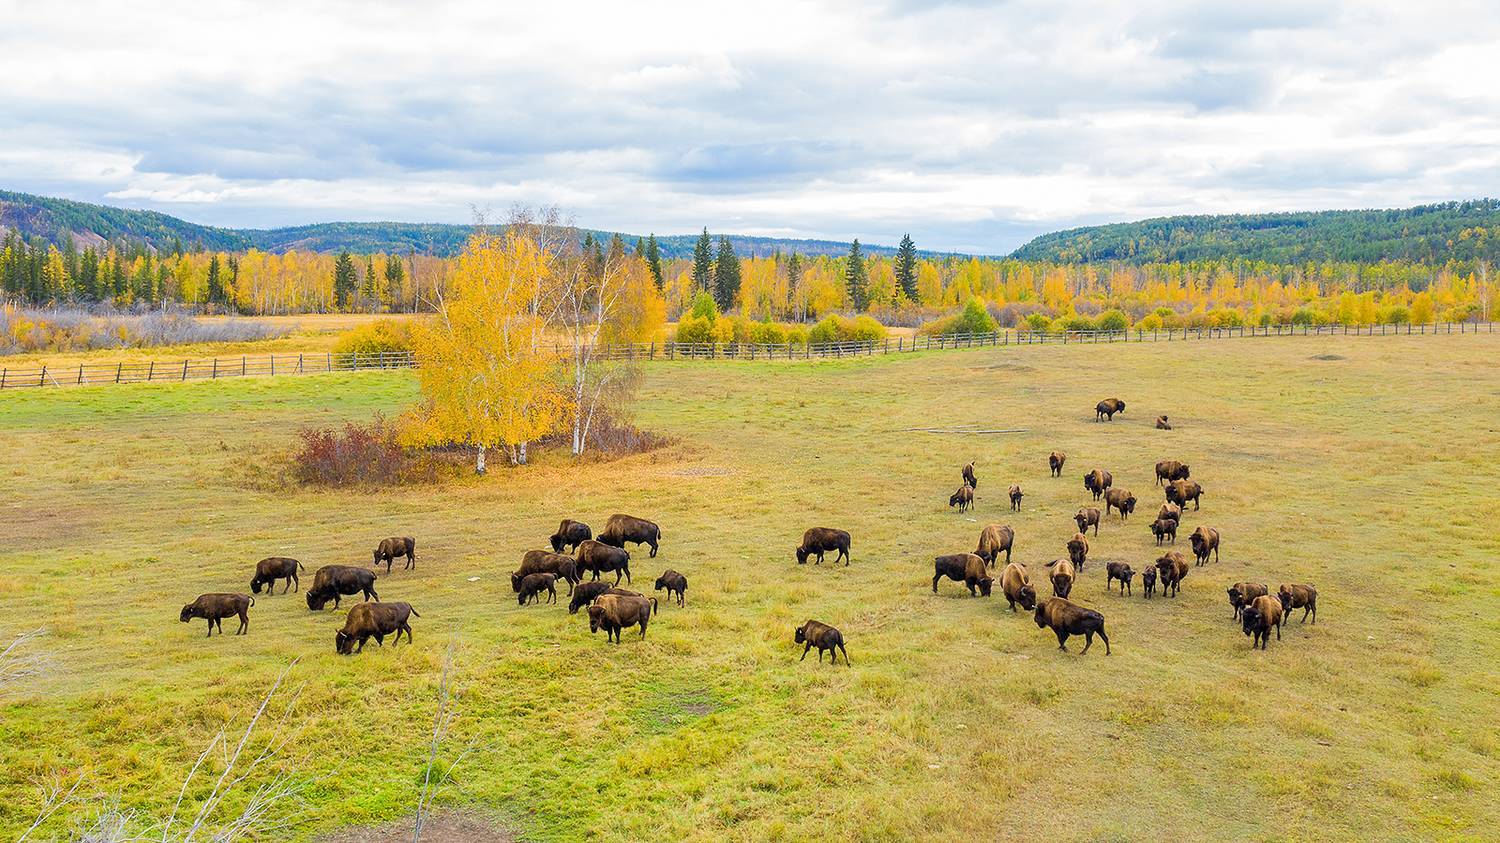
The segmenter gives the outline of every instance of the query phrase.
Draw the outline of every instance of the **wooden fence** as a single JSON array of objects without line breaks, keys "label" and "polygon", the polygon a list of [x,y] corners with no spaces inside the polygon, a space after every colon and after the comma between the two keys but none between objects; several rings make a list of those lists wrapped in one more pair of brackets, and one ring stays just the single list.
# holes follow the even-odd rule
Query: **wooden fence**
[{"label": "wooden fence", "polygon": [[[1192,342],[1239,338],[1348,335],[1352,336],[1433,335],[1495,333],[1492,321],[1449,323],[1345,326],[1291,325],[1217,328],[1067,332],[1062,334],[1009,329],[989,333],[805,344],[689,343],[668,342],[610,346],[599,351],[596,358],[612,360],[786,360],[835,359],[961,348],[1142,342]],[[236,377],[411,368],[416,364],[410,351],[360,354],[316,353],[99,364],[21,369],[0,367],[0,390],[28,387],[182,381]],[[554,351],[560,355],[567,350],[559,345]]]}]

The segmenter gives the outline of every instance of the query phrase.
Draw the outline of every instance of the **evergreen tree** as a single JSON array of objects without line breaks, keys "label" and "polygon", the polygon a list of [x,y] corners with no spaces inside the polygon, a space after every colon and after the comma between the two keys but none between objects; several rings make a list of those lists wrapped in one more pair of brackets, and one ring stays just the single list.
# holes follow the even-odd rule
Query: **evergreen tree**
[{"label": "evergreen tree", "polygon": [[207,302],[211,305],[221,305],[225,298],[221,268],[218,255],[214,254],[211,258],[208,268],[207,283]]},{"label": "evergreen tree", "polygon": [[128,291],[128,280],[125,266],[124,255],[116,253],[112,262],[111,273],[111,288],[110,297],[118,301],[124,299]]},{"label": "evergreen tree", "polygon": [[342,250],[336,259],[333,274],[333,289],[336,308],[342,310],[347,308],[351,299],[356,293],[358,289],[358,279],[352,256],[347,250]]},{"label": "evergreen tree", "polygon": [[238,289],[240,262],[236,256],[230,255],[227,260],[229,275],[225,293],[224,304],[228,307],[233,307]]},{"label": "evergreen tree", "polygon": [[802,317],[799,306],[801,299],[801,290],[803,269],[801,255],[794,250],[787,260],[786,265],[787,270],[788,310],[796,313],[798,318]]},{"label": "evergreen tree", "polygon": [[375,302],[378,297],[379,287],[372,255],[368,255],[365,269],[361,294],[367,303]]},{"label": "evergreen tree", "polygon": [[868,273],[858,239],[852,242],[845,268],[845,276],[847,291],[851,306],[857,311],[865,311],[868,306]]},{"label": "evergreen tree", "polygon": [[100,263],[98,253],[92,248],[86,248],[80,259],[80,269],[77,284],[79,295],[86,300],[97,301],[99,297]]},{"label": "evergreen tree", "polygon": [[693,257],[693,281],[696,288],[708,292],[712,287],[713,263],[711,240],[706,226],[695,245]]},{"label": "evergreen tree", "polygon": [[653,232],[649,236],[646,244],[644,257],[658,291],[664,289],[664,279],[659,246]]},{"label": "evergreen tree", "polygon": [[907,233],[901,240],[895,260],[894,272],[900,289],[905,295],[908,300],[914,303],[918,300],[917,289],[917,258],[914,243]]},{"label": "evergreen tree", "polygon": [[401,300],[404,283],[405,274],[401,258],[395,255],[391,255],[386,258],[385,267],[385,301],[393,310]]},{"label": "evergreen tree", "polygon": [[152,303],[155,299],[155,294],[153,288],[155,273],[152,263],[152,253],[148,251],[142,255],[142,259],[130,281],[132,301],[140,303]]},{"label": "evergreen tree", "polygon": [[739,260],[727,236],[721,236],[714,271],[714,297],[721,312],[728,312],[736,303],[741,282],[741,269]]}]

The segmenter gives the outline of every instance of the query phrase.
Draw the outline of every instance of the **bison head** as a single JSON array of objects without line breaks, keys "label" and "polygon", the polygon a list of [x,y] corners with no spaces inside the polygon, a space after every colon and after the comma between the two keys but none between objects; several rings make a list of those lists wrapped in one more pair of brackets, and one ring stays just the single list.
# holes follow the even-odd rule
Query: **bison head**
[{"label": "bison head", "polygon": [[180,622],[187,623],[196,615],[196,608],[195,604],[187,604],[182,609],[180,615]]},{"label": "bison head", "polygon": [[655,582],[654,586],[654,590],[661,590],[667,587],[663,577],[659,577]]},{"label": "bison head", "polygon": [[336,653],[343,655],[347,655],[352,654],[354,645],[354,638],[341,630],[336,633]]},{"label": "bison head", "polygon": [[805,643],[807,639],[806,636],[806,624],[798,627],[795,632],[795,643]]},{"label": "bison head", "polygon": [[1115,408],[1115,412],[1119,413],[1123,413],[1126,408],[1126,403],[1122,400],[1114,400]]},{"label": "bison head", "polygon": [[1227,591],[1228,599],[1231,606],[1237,608],[1241,606],[1245,601],[1239,589],[1231,586]]},{"label": "bison head", "polygon": [[1260,624],[1261,616],[1260,611],[1251,605],[1247,605],[1243,610],[1242,615],[1242,630],[1245,635],[1252,635],[1255,630]]},{"label": "bison head", "polygon": [[511,578],[513,592],[520,592],[523,578],[520,573],[512,573]]},{"label": "bison head", "polygon": [[526,600],[528,595],[524,593],[517,593],[518,605],[525,605]]},{"label": "bison head", "polygon": [[1035,607],[1034,616],[1034,621],[1039,628],[1044,628],[1048,626],[1045,609],[1045,604],[1039,604]]},{"label": "bison head", "polygon": [[1023,609],[1030,611],[1036,608],[1036,593],[1034,588],[1029,584],[1025,584],[1021,588],[1016,601],[1021,605]]},{"label": "bison head", "polygon": [[1133,512],[1137,501],[1136,497],[1131,493],[1123,502],[1122,509],[1127,512]]},{"label": "bison head", "polygon": [[1279,591],[1277,596],[1282,605],[1284,611],[1289,611],[1291,608],[1292,596],[1290,592],[1284,588]]},{"label": "bison head", "polygon": [[993,579],[990,577],[986,577],[978,581],[977,585],[981,594],[986,597],[991,595]]},{"label": "bison head", "polygon": [[372,560],[373,564],[377,564],[382,560],[381,548],[377,547],[373,552],[372,556]]},{"label": "bison head", "polygon": [[250,586],[251,592],[254,594],[259,594],[261,589],[261,580],[257,577],[252,579]]},{"label": "bison head", "polygon": [[550,537],[550,542],[553,552],[561,553],[563,544],[563,537],[559,534],[555,534]]},{"label": "bison head", "polygon": [[604,613],[603,607],[596,605],[591,605],[588,609],[591,633],[596,633],[600,626]]},{"label": "bison head", "polygon": [[1142,573],[1142,577],[1143,585],[1154,585],[1157,577],[1156,569],[1147,567]]},{"label": "bison head", "polygon": [[804,547],[800,546],[796,550],[796,557],[799,564],[805,564],[809,552]]},{"label": "bison head", "polygon": [[328,598],[321,592],[310,589],[305,596],[306,602],[309,609],[315,611],[322,610],[326,604]]}]

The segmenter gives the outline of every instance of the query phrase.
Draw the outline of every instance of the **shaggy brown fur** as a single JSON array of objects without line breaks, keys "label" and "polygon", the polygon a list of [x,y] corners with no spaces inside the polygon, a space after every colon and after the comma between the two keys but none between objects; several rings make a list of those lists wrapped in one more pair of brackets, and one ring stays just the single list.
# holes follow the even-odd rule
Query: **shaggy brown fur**
[{"label": "shaggy brown fur", "polygon": [[685,606],[685,592],[688,585],[686,577],[674,570],[668,569],[655,581],[654,590],[666,590],[669,600],[673,598],[674,593],[679,607]]},{"label": "shaggy brown fur", "polygon": [[1267,647],[1270,636],[1270,629],[1274,626],[1276,630],[1277,640],[1281,640],[1281,627],[1284,616],[1284,609],[1281,602],[1267,595],[1257,597],[1243,608],[1241,618],[1243,633],[1252,637],[1252,650],[1258,645],[1263,651]]},{"label": "shaggy brown fur", "polygon": [[353,607],[346,618],[345,626],[336,633],[336,653],[345,655],[361,651],[369,638],[374,637],[379,645],[383,646],[383,638],[387,635],[394,633],[393,647],[400,643],[401,634],[405,632],[409,645],[413,639],[408,619],[412,616],[421,617],[407,602],[387,603],[362,603]]},{"label": "shaggy brown fur", "polygon": [[1049,464],[1050,472],[1052,477],[1060,477],[1066,460],[1065,452],[1054,451],[1049,454]]},{"label": "shaggy brown fur", "polygon": [[1070,560],[1058,559],[1046,566],[1052,571],[1049,576],[1055,596],[1065,598],[1069,595],[1076,579],[1076,571]]},{"label": "shaggy brown fur", "polygon": [[821,564],[827,551],[837,551],[834,565],[842,558],[848,566],[850,557],[851,536],[847,531],[823,527],[815,527],[805,530],[801,545],[796,549],[797,564],[805,564],[808,557],[815,554],[817,558],[816,564]]},{"label": "shaggy brown fur", "polygon": [[387,566],[387,573],[390,573],[394,558],[401,557],[407,558],[403,570],[415,569],[415,540],[411,537],[393,537],[384,539],[379,543],[373,554],[373,565],[378,566],[383,560]]},{"label": "shaggy brown fur", "polygon": [[598,597],[607,593],[628,596],[645,597],[640,593],[612,586],[602,581],[578,584],[574,589],[568,610],[570,614],[576,614],[579,608],[589,605]]},{"label": "shaggy brown fur", "polygon": [[1147,567],[1141,574],[1143,586],[1143,597],[1148,599],[1154,596],[1156,590],[1157,572],[1154,567]]},{"label": "shaggy brown fur", "polygon": [[1130,592],[1134,573],[1132,568],[1128,563],[1115,561],[1106,563],[1107,580],[1106,580],[1107,591],[1117,579],[1120,584],[1120,592],[1122,596]]},{"label": "shaggy brown fur", "polygon": [[1297,584],[1282,584],[1278,590],[1278,597],[1286,612],[1296,608],[1304,608],[1304,613],[1300,622],[1306,622],[1310,613],[1312,618],[1312,623],[1316,624],[1317,610],[1317,592],[1314,586]]},{"label": "shaggy brown fur", "polygon": [[1104,629],[1104,619],[1101,613],[1081,606],[1061,597],[1053,597],[1035,607],[1034,620],[1039,628],[1050,627],[1056,634],[1060,650],[1066,651],[1065,642],[1070,635],[1085,635],[1087,644],[1081,653],[1086,654],[1091,646],[1093,636],[1097,633],[1106,645],[1106,655],[1110,654],[1109,640]]},{"label": "shaggy brown fur", "polygon": [[1163,460],[1156,463],[1155,468],[1156,482],[1159,486],[1172,481],[1189,479],[1190,473],[1189,466],[1177,460]]},{"label": "shaggy brown fur", "polygon": [[965,484],[951,496],[949,502],[949,507],[958,506],[960,513],[965,512],[973,504],[973,488]]},{"label": "shaggy brown fur", "polygon": [[524,554],[519,569],[511,574],[513,592],[520,592],[525,577],[535,573],[553,573],[568,583],[570,595],[573,588],[581,579],[578,565],[574,558],[563,554],[541,550],[530,550]]},{"label": "shaggy brown fur", "polygon": [[1268,587],[1263,584],[1248,582],[1239,582],[1227,589],[1228,599],[1233,611],[1233,619],[1239,619],[1245,606],[1257,597],[1268,595]]},{"label": "shaggy brown fur", "polygon": [[1080,573],[1084,568],[1089,551],[1089,543],[1084,533],[1075,533],[1074,537],[1068,541],[1066,545],[1070,560]]},{"label": "shaggy brown fur", "polygon": [[1195,480],[1177,480],[1166,486],[1165,494],[1168,501],[1184,508],[1190,499],[1194,504],[1195,512],[1200,508],[1200,498],[1203,492],[1202,487]]},{"label": "shaggy brown fur", "polygon": [[585,572],[593,572],[593,580],[599,580],[601,573],[613,571],[617,574],[614,585],[618,585],[622,575],[627,583],[632,582],[629,567],[630,553],[623,548],[606,544],[597,540],[586,540],[578,546],[575,562],[580,580]]},{"label": "shaggy brown fur", "polygon": [[1175,597],[1180,589],[1180,582],[1188,574],[1190,567],[1181,553],[1172,551],[1159,558],[1155,564],[1159,576],[1164,597]]},{"label": "shaggy brown fur", "polygon": [[604,544],[624,549],[625,542],[650,545],[649,556],[653,558],[657,555],[659,543],[662,537],[661,531],[657,524],[648,520],[621,514],[614,514],[607,520],[604,530],[596,537]]},{"label": "shaggy brown fur", "polygon": [[555,581],[558,575],[551,573],[533,573],[525,576],[522,580],[517,595],[518,605],[525,605],[530,602],[540,602],[540,594],[545,590],[548,594],[547,603],[556,603],[556,597]]},{"label": "shaggy brown fur", "polygon": [[1165,430],[1170,430],[1173,428],[1168,421],[1168,417],[1165,415],[1160,415],[1156,420],[1155,425],[1156,429]]},{"label": "shaggy brown fur", "polygon": [[329,599],[333,600],[335,610],[339,607],[341,596],[352,595],[363,592],[365,601],[380,601],[374,586],[377,576],[374,571],[354,566],[336,565],[327,565],[319,568],[315,573],[314,583],[304,595],[309,609],[315,611],[323,609]]},{"label": "shaggy brown fur", "polygon": [[1114,414],[1124,412],[1126,407],[1125,402],[1116,398],[1110,398],[1099,402],[1096,406],[1096,421],[1107,420],[1111,421]]},{"label": "shaggy brown fur", "polygon": [[649,620],[657,604],[656,598],[638,597],[607,593],[597,598],[588,610],[591,633],[596,633],[602,626],[606,631],[608,640],[619,643],[622,629],[640,625],[640,638],[644,641]]},{"label": "shaggy brown fur", "polygon": [[932,591],[936,593],[939,580],[944,577],[964,583],[973,597],[977,591],[984,596],[990,596],[993,579],[988,575],[985,560],[976,554],[968,553],[961,553],[935,557],[934,562],[935,573],[932,582]]},{"label": "shaggy brown fur", "polygon": [[191,603],[185,605],[180,612],[180,621],[186,623],[195,618],[204,618],[208,625],[208,636],[212,636],[215,626],[223,635],[222,618],[238,615],[240,622],[236,635],[248,634],[248,609],[256,603],[251,595],[230,593],[208,593],[201,595]]},{"label": "shaggy brown fur", "polygon": [[1216,529],[1200,525],[1190,536],[1190,541],[1196,560],[1196,564],[1200,566],[1207,563],[1210,552],[1214,557],[1214,562],[1219,561],[1220,535]]},{"label": "shaggy brown fur", "polygon": [[550,544],[554,553],[562,553],[565,546],[570,553],[575,552],[579,544],[594,537],[592,531],[588,524],[570,519],[563,519],[556,533],[550,537]]},{"label": "shaggy brown fur", "polygon": [[1029,611],[1035,608],[1037,596],[1031,582],[1025,565],[1018,562],[1011,562],[1003,569],[1001,579],[1002,591],[1008,602],[1010,609],[1014,612],[1018,603],[1024,609]]},{"label": "shaggy brown fur", "polygon": [[825,650],[831,654],[830,665],[835,664],[837,657],[835,650],[843,653],[847,666],[849,661],[842,634],[835,627],[813,620],[809,620],[796,629],[794,640],[798,643],[805,643],[804,652],[800,660],[804,660],[809,650],[814,647],[818,648],[820,664]]},{"label": "shaggy brown fur", "polygon": [[1159,517],[1153,523],[1151,529],[1158,545],[1162,545],[1165,540],[1169,539],[1174,545],[1178,527],[1178,520],[1165,517]]},{"label": "shaggy brown fur", "polygon": [[1094,501],[1100,500],[1106,490],[1112,486],[1112,476],[1110,472],[1099,469],[1096,469],[1083,475],[1084,487],[1093,494]]},{"label": "shaggy brown fur", "polygon": [[1013,484],[1009,487],[1008,493],[1012,511],[1021,511],[1021,503],[1024,493],[1019,485]]},{"label": "shaggy brown fur", "polygon": [[974,472],[974,462],[971,462],[962,468],[961,475],[963,483],[973,488],[977,489],[977,479]]},{"label": "shaggy brown fur", "polygon": [[983,528],[975,554],[984,559],[988,565],[993,566],[997,563],[999,551],[1005,551],[1007,564],[1011,561],[1011,554],[1014,541],[1014,531],[1007,525],[990,524]]},{"label": "shaggy brown fur", "polygon": [[1129,514],[1134,510],[1137,500],[1133,493],[1125,489],[1113,488],[1105,491],[1104,496],[1106,504],[1106,515],[1112,510],[1118,511],[1122,520],[1126,520]]},{"label": "shaggy brown fur", "polygon": [[251,593],[256,594],[260,593],[262,585],[266,586],[268,595],[274,592],[274,582],[278,579],[286,579],[283,594],[292,589],[300,587],[298,571],[305,569],[298,560],[282,557],[269,557],[258,562],[251,583]]},{"label": "shaggy brown fur", "polygon": [[1089,507],[1085,508],[1080,508],[1075,515],[1074,519],[1078,526],[1079,532],[1086,533],[1089,526],[1092,525],[1094,529],[1094,535],[1097,536],[1099,525],[1101,518],[1101,512],[1098,508]]}]

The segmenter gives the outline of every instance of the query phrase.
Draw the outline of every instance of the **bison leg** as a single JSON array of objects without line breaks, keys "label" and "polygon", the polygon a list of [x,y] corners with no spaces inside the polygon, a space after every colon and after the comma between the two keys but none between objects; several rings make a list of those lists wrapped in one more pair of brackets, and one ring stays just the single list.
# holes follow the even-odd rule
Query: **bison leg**
[{"label": "bison leg", "polygon": [[650,543],[651,550],[649,554],[650,558],[654,558],[657,554],[658,549],[658,545],[657,541],[653,539]]},{"label": "bison leg", "polygon": [[214,621],[212,618],[208,618],[207,621],[208,629],[208,633],[206,637],[211,637],[213,633],[214,625]]},{"label": "bison leg", "polygon": [[380,602],[378,594],[373,587],[366,589],[366,602],[373,598],[375,602]]},{"label": "bison leg", "polygon": [[1059,644],[1059,649],[1063,651],[1067,650],[1065,642],[1069,634],[1066,630],[1056,629],[1055,631]]},{"label": "bison leg", "polygon": [[[1279,621],[1276,625],[1277,640],[1280,641],[1281,639],[1281,624]],[[1269,637],[1269,634],[1266,636]]]},{"label": "bison leg", "polygon": [[557,598],[555,588],[549,586],[549,603],[557,603]]},{"label": "bison leg", "polygon": [[247,634],[248,626],[248,615],[244,612],[239,613],[240,625],[236,635]]},{"label": "bison leg", "polygon": [[[813,645],[809,640],[806,644],[803,655],[799,661],[804,660],[809,651]],[[821,650],[820,653],[821,656]]]},{"label": "bison leg", "polygon": [[841,641],[838,645],[838,648],[843,654],[846,661],[846,665],[850,664],[847,651]]},{"label": "bison leg", "polygon": [[641,619],[640,624],[640,637],[643,641],[645,638],[648,624],[649,614]]},{"label": "bison leg", "polygon": [[1106,646],[1106,655],[1110,655],[1111,653],[1109,641],[1101,623],[1098,633],[1101,638],[1104,642]]},{"label": "bison leg", "polygon": [[[847,548],[840,548],[840,555],[843,559],[846,567],[849,565],[850,559],[850,555]],[[835,564],[838,560],[836,557]]]},{"label": "bison leg", "polygon": [[1091,647],[1094,633],[1091,629],[1085,631],[1086,642],[1085,646],[1081,652],[1081,655],[1086,655]]}]

